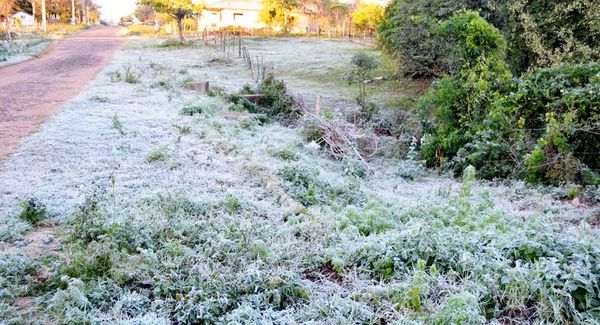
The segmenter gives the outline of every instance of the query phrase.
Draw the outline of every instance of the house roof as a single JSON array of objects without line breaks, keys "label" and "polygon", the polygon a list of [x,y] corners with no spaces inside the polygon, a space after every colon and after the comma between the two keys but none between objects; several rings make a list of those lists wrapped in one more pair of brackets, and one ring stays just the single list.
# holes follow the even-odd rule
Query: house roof
[{"label": "house roof", "polygon": [[218,11],[226,9],[237,10],[242,10],[259,11],[262,7],[262,1],[258,0],[218,0],[216,1],[208,2],[206,5],[206,10],[211,11]]}]

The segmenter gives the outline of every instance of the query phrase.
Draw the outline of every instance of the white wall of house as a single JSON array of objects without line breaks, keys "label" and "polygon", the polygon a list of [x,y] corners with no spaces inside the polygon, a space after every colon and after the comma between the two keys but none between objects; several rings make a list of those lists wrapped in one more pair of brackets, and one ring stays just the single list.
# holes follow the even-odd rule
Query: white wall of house
[{"label": "white wall of house", "polygon": [[22,12],[18,12],[11,16],[11,18],[14,25],[15,25],[19,24],[23,26],[30,26],[34,25],[34,19],[32,15]]},{"label": "white wall of house", "polygon": [[264,24],[261,23],[259,19],[259,11],[255,10],[235,9],[222,9],[220,10],[204,10],[201,15],[200,20],[198,25],[200,30],[208,29],[209,30],[222,28],[230,26],[242,27],[247,29],[264,27]]}]

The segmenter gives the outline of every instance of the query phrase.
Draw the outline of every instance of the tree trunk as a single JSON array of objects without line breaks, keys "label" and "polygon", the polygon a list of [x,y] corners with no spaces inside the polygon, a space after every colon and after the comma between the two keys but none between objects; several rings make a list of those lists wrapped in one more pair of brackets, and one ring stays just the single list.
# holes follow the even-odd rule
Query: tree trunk
[{"label": "tree trunk", "polygon": [[8,14],[7,17],[9,17],[7,21],[6,28],[6,33],[7,41],[10,42],[12,41],[11,29],[11,25],[12,23],[10,18],[10,14]]},{"label": "tree trunk", "polygon": [[45,32],[47,32],[47,27],[46,8],[46,0],[41,0],[42,22],[42,30]]},{"label": "tree trunk", "polygon": [[182,28],[182,23],[183,17],[178,16],[176,19],[177,21],[177,27],[180,40],[180,41],[182,44],[186,41],[185,40]]},{"label": "tree trunk", "polygon": [[76,20],[75,15],[75,0],[72,0],[71,3],[71,24],[75,24]]},{"label": "tree trunk", "polygon": [[34,29],[37,29],[36,14],[35,3],[36,2],[32,0],[31,3],[32,9],[33,23]]}]

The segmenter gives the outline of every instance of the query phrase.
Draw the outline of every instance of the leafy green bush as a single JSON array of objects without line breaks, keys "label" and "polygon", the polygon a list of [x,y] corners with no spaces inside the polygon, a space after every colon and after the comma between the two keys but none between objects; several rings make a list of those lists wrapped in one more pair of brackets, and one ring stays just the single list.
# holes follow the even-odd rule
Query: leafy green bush
[{"label": "leafy green bush", "polygon": [[152,162],[165,161],[169,158],[169,154],[166,148],[162,147],[151,151],[146,155],[146,159],[148,162]]},{"label": "leafy green bush", "polygon": [[403,74],[416,78],[440,76],[448,71],[447,63],[448,47],[446,38],[441,35],[438,22],[448,18],[458,11],[464,9],[479,9],[484,16],[494,20],[499,20],[495,17],[501,11],[490,3],[473,1],[457,0],[446,1],[440,0],[431,1],[423,0],[394,0],[386,9],[384,22],[380,27],[379,34],[380,42],[386,51],[399,60]]},{"label": "leafy green bush", "polygon": [[[489,127],[489,115],[493,107],[492,103],[511,86],[511,75],[503,60],[505,52],[505,43],[499,31],[488,23],[475,12],[471,11],[464,11],[455,14],[441,25],[441,30],[454,45],[452,50],[456,59],[450,66],[457,70],[455,74],[444,78],[434,83],[430,91],[424,98],[421,104],[425,111],[426,116],[432,114],[434,118],[434,124],[425,123],[425,131],[429,133],[424,142],[422,149],[422,153],[429,165],[443,165],[449,160],[453,159],[464,145],[473,141],[481,130]],[[460,171],[465,166],[458,166]]]},{"label": "leafy green bush", "polygon": [[21,220],[25,221],[32,225],[36,225],[47,218],[46,206],[38,200],[34,198],[26,200],[21,203],[23,210],[19,216]]},{"label": "leafy green bush", "polygon": [[265,113],[269,116],[288,121],[297,119],[301,115],[295,99],[289,92],[284,81],[275,79],[274,74],[269,74],[261,83],[257,88],[257,92],[263,95],[259,100],[258,105],[263,108]]},{"label": "leafy green bush", "polygon": [[507,38],[511,46],[509,50],[509,60],[512,70],[516,72],[524,72],[531,67],[548,67],[564,63],[586,63],[600,60],[600,28],[598,24],[600,20],[600,7],[597,2],[585,0],[511,0],[506,7],[507,25],[506,32]]},{"label": "leafy green bush", "polygon": [[464,9],[477,10],[486,20],[499,29],[509,42],[508,61],[511,71],[518,75],[525,72],[532,67],[548,67],[562,63],[580,63],[600,61],[600,29],[598,25],[600,14],[597,3],[587,0],[561,1],[545,0],[511,0],[502,2],[455,0],[450,1],[394,0],[386,9],[384,22],[380,27],[380,42],[386,50],[400,61],[403,73],[415,77],[440,76],[448,72],[447,61],[447,41],[440,33],[438,22],[448,18],[457,11]]},{"label": "leafy green bush", "polygon": [[[441,165],[459,172],[468,165],[473,165],[480,170],[480,176],[484,178],[506,177],[519,175],[529,181],[556,184],[575,182],[597,184],[598,175],[594,172],[600,168],[598,132],[600,125],[598,106],[600,90],[600,65],[595,63],[584,65],[563,65],[555,68],[537,69],[515,81],[511,76],[504,61],[506,45],[499,31],[479,17],[476,12],[458,12],[440,25],[440,30],[452,46],[452,61],[448,61],[449,71],[456,71],[434,83],[430,91],[420,103],[424,109],[426,137],[422,147],[422,154],[430,166]],[[433,114],[433,123],[426,119]]]},{"label": "leafy green bush", "polygon": [[362,52],[353,56],[351,60],[351,69],[344,77],[349,83],[358,85],[359,93],[356,100],[361,108],[361,114],[367,121],[374,114],[371,109],[374,105],[367,104],[367,94],[365,81],[372,77],[373,72],[379,65],[379,63],[375,57],[366,53]]},{"label": "leafy green bush", "polygon": [[[600,64],[563,65],[555,68],[538,69],[519,78],[516,91],[507,97],[505,104],[514,115],[513,122],[524,130],[526,138],[537,142],[526,147],[530,152],[525,158],[524,177],[531,181],[556,184],[583,180],[585,170],[592,171],[600,169],[600,143],[598,133],[600,125]],[[513,132],[514,137],[520,136],[517,132]]]},{"label": "leafy green bush", "polygon": [[[273,118],[282,122],[290,122],[294,121],[300,117],[301,113],[295,98],[290,93],[286,86],[284,81],[275,79],[274,74],[270,74],[254,89],[247,84],[240,92],[241,93],[230,96],[230,101],[234,104],[231,110],[245,110],[252,113],[263,114],[270,118]],[[262,94],[256,105],[244,97],[245,94]]]}]

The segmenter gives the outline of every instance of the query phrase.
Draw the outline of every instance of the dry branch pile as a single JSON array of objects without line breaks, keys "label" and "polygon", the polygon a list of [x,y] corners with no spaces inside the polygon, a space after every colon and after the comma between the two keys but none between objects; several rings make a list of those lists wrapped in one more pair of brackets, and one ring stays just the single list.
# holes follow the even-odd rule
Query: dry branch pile
[{"label": "dry branch pile", "polygon": [[368,166],[365,158],[372,158],[379,150],[378,140],[374,136],[370,136],[362,132],[353,124],[339,120],[327,120],[309,112],[305,112],[304,128],[304,132],[308,139],[327,149],[335,158],[341,159],[354,156]]}]

